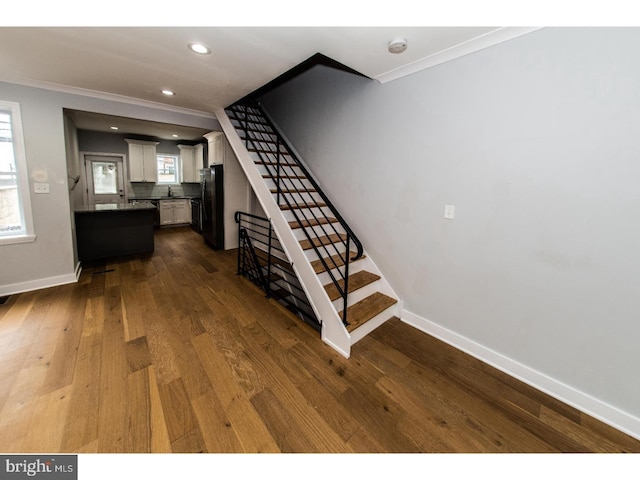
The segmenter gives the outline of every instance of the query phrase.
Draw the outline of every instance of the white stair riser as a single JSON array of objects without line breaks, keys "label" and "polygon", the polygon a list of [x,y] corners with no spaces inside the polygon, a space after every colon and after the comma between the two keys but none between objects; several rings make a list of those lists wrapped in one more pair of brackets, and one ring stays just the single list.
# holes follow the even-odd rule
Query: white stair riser
[{"label": "white stair riser", "polygon": [[[349,275],[353,275],[353,274],[358,272],[364,270],[363,266],[364,266],[363,262],[357,261],[349,264]],[[327,272],[322,272],[318,274],[319,281],[324,285],[326,285],[333,281],[331,275]],[[338,279],[344,277],[344,266],[340,266],[342,267],[332,269],[330,270],[334,278]]]},{"label": "white stair riser", "polygon": [[[318,255],[316,253],[314,249],[309,249],[304,251],[306,258],[311,262],[318,259]],[[342,254],[346,251],[344,245],[338,244],[334,244],[333,251],[331,255],[338,254]],[[325,251],[325,254],[321,256],[326,259],[328,255],[327,255]]]},{"label": "white stair riser", "polygon": [[[377,287],[378,281],[375,281],[348,294],[348,299],[347,306],[349,307],[353,305],[378,291]],[[333,301],[334,306],[338,312],[343,311],[343,298],[338,299]]]},{"label": "white stair riser", "polygon": [[[310,181],[306,178],[301,179],[295,178],[280,178],[280,186],[281,190],[310,190],[314,188]],[[277,188],[276,180],[271,178],[265,178],[265,181],[270,190],[273,190]]]},{"label": "white stair riser", "polygon": [[[297,216],[301,219],[307,218],[311,218],[315,217],[319,218],[323,216],[329,216],[330,214],[325,207],[317,208],[318,207],[310,209],[305,208],[301,209],[296,209]],[[292,210],[281,210],[287,222],[296,220],[296,216],[294,214]]]},{"label": "white stair riser", "polygon": [[[324,203],[318,194],[313,192],[296,192],[286,193],[280,192],[279,199],[279,204],[284,205],[288,202],[291,204],[309,204],[312,206],[318,204]],[[273,191],[274,199],[278,195]]]},{"label": "white stair riser", "polygon": [[[256,152],[250,151],[249,154],[258,167],[265,168],[264,166],[256,162],[268,162],[279,163],[283,173],[288,173],[292,170],[295,170],[296,174],[300,174],[301,170],[299,166],[292,164],[294,163],[290,155],[281,152],[281,155],[279,159],[275,151],[273,153],[265,152]],[[271,171],[276,173],[275,166]]]},{"label": "white stair riser", "polygon": [[350,333],[350,337],[352,345],[363,338],[376,328],[378,327],[394,316],[400,316],[400,304],[398,302],[377,315]]},{"label": "white stair riser", "polygon": [[[284,179],[280,184],[280,189],[281,195],[286,191],[294,191],[299,192],[311,191],[315,188],[309,184],[307,180],[302,180],[303,183],[297,179],[292,180],[288,179]],[[277,193],[277,188],[276,181],[268,177],[263,179],[272,193],[273,194]],[[310,193],[312,192],[305,192]]]},{"label": "white stair riser", "polygon": [[337,223],[331,223],[333,224],[318,225],[304,229],[300,228],[293,229],[294,236],[299,240],[308,239],[305,233],[305,229],[309,234],[309,236],[314,237],[319,237],[337,234],[345,235],[345,232],[341,225]]},{"label": "white stair riser", "polygon": [[[338,244],[331,244],[327,246],[318,246],[317,249],[320,255],[325,258],[338,254],[342,254],[345,250],[344,249],[344,245]],[[309,258],[313,252],[317,259],[317,254],[314,248],[310,248],[305,250],[304,249],[305,257]]]}]

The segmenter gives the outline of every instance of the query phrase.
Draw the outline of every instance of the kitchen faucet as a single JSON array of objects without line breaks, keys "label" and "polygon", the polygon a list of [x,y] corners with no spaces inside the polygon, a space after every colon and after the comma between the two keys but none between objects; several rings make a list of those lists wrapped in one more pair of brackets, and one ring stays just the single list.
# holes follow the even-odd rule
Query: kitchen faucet
[{"label": "kitchen faucet", "polygon": [[173,195],[172,191],[171,186],[168,186],[168,197],[171,197]]}]

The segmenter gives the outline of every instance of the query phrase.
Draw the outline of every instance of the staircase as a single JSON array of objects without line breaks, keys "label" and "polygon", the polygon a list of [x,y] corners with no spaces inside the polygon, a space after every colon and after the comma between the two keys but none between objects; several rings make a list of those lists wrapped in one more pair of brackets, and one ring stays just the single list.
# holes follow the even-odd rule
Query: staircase
[{"label": "staircase", "polygon": [[236,156],[273,227],[317,317],[321,323],[322,339],[348,358],[353,344],[387,320],[398,315],[400,307],[396,295],[364,250],[361,243],[266,113],[256,104],[237,104],[215,113]]}]

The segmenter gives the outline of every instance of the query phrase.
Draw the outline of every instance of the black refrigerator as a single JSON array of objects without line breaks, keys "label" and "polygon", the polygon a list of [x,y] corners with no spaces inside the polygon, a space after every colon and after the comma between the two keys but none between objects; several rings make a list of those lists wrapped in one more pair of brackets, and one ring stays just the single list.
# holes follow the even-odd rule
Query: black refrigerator
[{"label": "black refrigerator", "polygon": [[223,165],[213,165],[201,171],[202,224],[202,234],[206,243],[215,249],[224,249],[224,204],[223,181]]}]

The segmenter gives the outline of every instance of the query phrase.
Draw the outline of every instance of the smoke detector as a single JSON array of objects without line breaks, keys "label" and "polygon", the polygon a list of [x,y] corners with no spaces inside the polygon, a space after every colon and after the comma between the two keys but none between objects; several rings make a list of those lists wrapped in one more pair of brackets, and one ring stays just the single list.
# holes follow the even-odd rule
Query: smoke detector
[{"label": "smoke detector", "polygon": [[388,52],[396,54],[404,52],[407,48],[407,41],[405,38],[397,37],[390,41],[388,45]]}]

